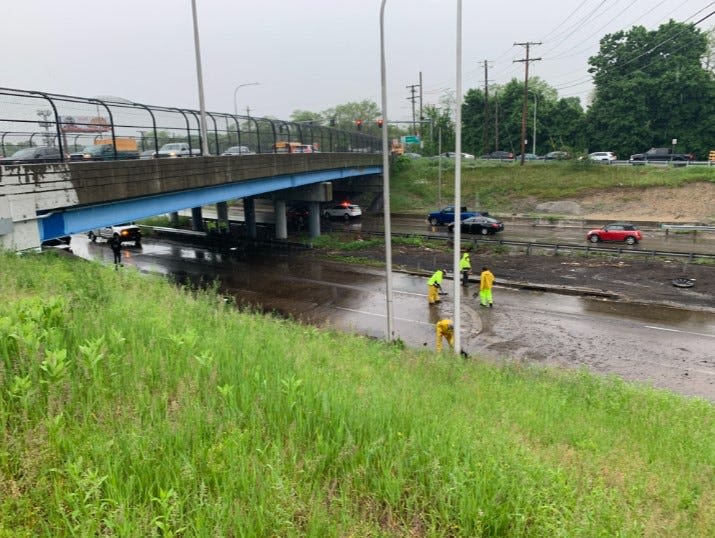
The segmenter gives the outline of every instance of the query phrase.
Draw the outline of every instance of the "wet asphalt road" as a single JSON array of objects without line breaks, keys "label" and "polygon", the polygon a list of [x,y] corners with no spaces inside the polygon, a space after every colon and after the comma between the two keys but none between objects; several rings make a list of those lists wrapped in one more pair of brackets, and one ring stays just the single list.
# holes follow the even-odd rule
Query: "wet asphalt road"
[{"label": "wet asphalt road", "polygon": [[[655,386],[715,401],[715,314],[610,302],[597,299],[495,287],[495,309],[480,308],[472,295],[476,288],[473,283],[469,290],[457,288],[462,295],[462,348],[470,354],[482,354],[497,360],[511,360],[568,367],[585,367],[600,374],[616,374],[627,380],[645,382]],[[385,338],[386,324],[385,277],[382,270],[312,260],[265,252],[251,257],[233,253],[221,253],[169,241],[146,239],[142,248],[126,245],[122,253],[125,266],[134,266],[142,271],[171,275],[183,280],[220,280],[223,292],[242,305],[260,305],[262,309],[308,323],[378,338]],[[444,317],[453,318],[453,284],[450,280],[445,287],[448,294],[438,306],[428,306],[426,296],[426,279],[421,276],[395,273],[393,283],[396,336],[412,347],[434,348],[434,323]],[[75,255],[111,264],[111,252],[104,242],[90,243],[84,236],[75,236],[71,242]]]}]

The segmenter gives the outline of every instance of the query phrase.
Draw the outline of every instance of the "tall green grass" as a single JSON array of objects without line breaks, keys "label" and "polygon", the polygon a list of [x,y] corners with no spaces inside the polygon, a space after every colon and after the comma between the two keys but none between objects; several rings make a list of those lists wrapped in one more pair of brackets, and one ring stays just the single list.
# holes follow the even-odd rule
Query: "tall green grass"
[{"label": "tall green grass", "polygon": [[[487,207],[496,212],[512,212],[525,199],[537,199],[541,201],[565,199],[577,195],[590,194],[609,189],[618,189],[624,192],[632,191],[636,197],[640,189],[657,186],[677,187],[692,182],[715,182],[715,168],[703,166],[673,167],[605,165],[586,161],[541,162],[527,163],[523,167],[516,163],[495,163],[478,161],[463,161],[462,172],[462,199],[465,205]],[[430,159],[401,159],[393,172],[391,183],[391,209],[396,212],[433,210],[437,205],[440,192],[444,204],[450,203],[454,195],[454,162],[442,159],[442,180],[440,189],[438,162]]]},{"label": "tall green grass", "polygon": [[215,292],[174,288],[161,279],[51,254],[21,256],[0,252],[0,536],[336,536],[670,536],[710,536],[715,525],[715,408],[709,403],[585,373],[558,371],[435,354],[232,309]]}]

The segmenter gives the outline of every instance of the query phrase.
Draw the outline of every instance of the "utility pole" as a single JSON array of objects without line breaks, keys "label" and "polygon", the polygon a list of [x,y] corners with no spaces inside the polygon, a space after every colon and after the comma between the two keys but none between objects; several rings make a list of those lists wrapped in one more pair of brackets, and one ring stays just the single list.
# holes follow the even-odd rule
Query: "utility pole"
[{"label": "utility pole", "polygon": [[423,143],[422,138],[422,122],[424,121],[423,110],[423,88],[422,73],[420,70],[419,75],[419,86],[420,90],[419,95],[419,108],[420,130],[420,136],[421,144]]},{"label": "utility pole", "polygon": [[488,71],[489,63],[487,59],[482,62],[484,69],[484,96],[483,129],[483,148],[482,154],[486,154],[489,153],[488,146],[488,77]]},{"label": "utility pole", "polygon": [[416,136],[416,119],[415,114],[416,88],[420,85],[415,84],[406,86],[411,92],[411,96],[406,99],[412,101],[412,119],[413,127],[412,134]]},{"label": "utility pole", "polygon": [[524,90],[522,112],[521,138],[520,142],[521,156],[521,161],[520,163],[523,167],[525,160],[525,155],[526,119],[528,107],[528,89],[529,63],[532,61],[538,61],[542,58],[535,58],[531,59],[529,54],[531,45],[541,45],[541,42],[526,42],[522,43],[514,43],[515,47],[517,45],[525,47],[526,53],[526,57],[523,59],[513,61],[516,62],[523,62],[525,65],[525,73]]}]

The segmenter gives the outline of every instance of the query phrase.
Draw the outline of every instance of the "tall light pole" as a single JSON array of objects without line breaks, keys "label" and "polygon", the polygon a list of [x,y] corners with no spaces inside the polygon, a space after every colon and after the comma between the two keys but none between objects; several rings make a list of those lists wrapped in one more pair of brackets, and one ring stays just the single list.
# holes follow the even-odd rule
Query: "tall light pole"
[{"label": "tall light pole", "polygon": [[462,146],[461,141],[461,126],[462,116],[461,112],[462,98],[462,0],[457,0],[456,59],[456,95],[455,128],[455,213],[453,271],[454,291],[454,321],[453,319],[455,351],[458,354],[461,350],[461,297],[459,264],[460,260],[461,242],[461,153]]},{"label": "tall light pole", "polygon": [[382,0],[380,11],[380,44],[381,66],[381,102],[383,123],[382,136],[383,174],[383,202],[384,224],[385,258],[386,284],[387,330],[386,340],[391,341],[394,336],[394,323],[392,277],[391,229],[390,202],[389,162],[388,141],[388,128],[386,74],[384,21],[384,13],[386,0]]},{"label": "tall light pole", "polygon": [[242,87],[249,86],[258,85],[261,83],[257,82],[253,82],[249,83],[239,84],[234,90],[234,115],[238,115],[237,102],[237,94],[238,90]]},{"label": "tall light pole", "polygon": [[201,133],[201,139],[202,155],[209,155],[207,132],[206,112],[205,107],[202,73],[199,36],[196,4],[196,0],[192,0],[192,8],[194,35],[196,63],[198,84],[200,111]]}]

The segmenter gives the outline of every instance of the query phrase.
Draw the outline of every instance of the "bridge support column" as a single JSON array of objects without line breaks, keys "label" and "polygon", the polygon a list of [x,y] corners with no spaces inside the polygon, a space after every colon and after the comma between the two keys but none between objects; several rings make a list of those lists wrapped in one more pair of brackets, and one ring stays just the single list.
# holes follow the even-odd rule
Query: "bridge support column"
[{"label": "bridge support column", "polygon": [[286,205],[285,200],[275,200],[274,205],[275,231],[275,235],[276,239],[287,239],[287,228]]},{"label": "bridge support column", "polygon": [[217,222],[217,229],[229,231],[229,214],[228,203],[224,201],[225,202],[219,202],[216,204]]},{"label": "bridge support column", "polygon": [[195,207],[191,209],[192,221],[192,230],[197,231],[205,231],[204,226],[202,214],[202,207]]},{"label": "bridge support column", "polygon": [[179,213],[177,212],[170,212],[169,215],[170,226],[177,227],[179,224]]},{"label": "bridge support column", "polygon": [[246,232],[248,236],[252,239],[256,239],[257,237],[256,219],[255,206],[255,199],[252,197],[247,197],[243,199],[244,212],[246,228]]},{"label": "bridge support column", "polygon": [[320,202],[309,202],[309,233],[310,237],[320,237]]}]

